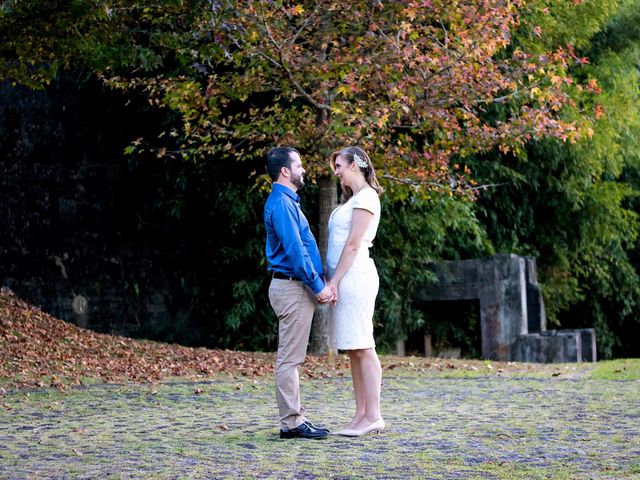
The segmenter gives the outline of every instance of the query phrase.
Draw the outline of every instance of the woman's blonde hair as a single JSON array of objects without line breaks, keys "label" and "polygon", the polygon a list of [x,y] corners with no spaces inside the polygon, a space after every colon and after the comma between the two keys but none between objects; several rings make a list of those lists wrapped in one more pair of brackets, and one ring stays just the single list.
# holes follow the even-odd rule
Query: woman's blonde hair
[{"label": "woman's blonde hair", "polygon": [[[363,173],[368,185],[376,191],[378,195],[382,194],[384,190],[380,185],[377,179],[374,167],[369,156],[362,148],[355,146],[349,146],[333,153],[330,158],[330,166],[335,172],[335,162],[338,157],[344,158],[350,165],[355,161],[357,166]],[[342,186],[342,196],[341,200],[343,204],[353,196],[353,192],[350,187]],[[362,165],[366,162],[366,166]]]}]

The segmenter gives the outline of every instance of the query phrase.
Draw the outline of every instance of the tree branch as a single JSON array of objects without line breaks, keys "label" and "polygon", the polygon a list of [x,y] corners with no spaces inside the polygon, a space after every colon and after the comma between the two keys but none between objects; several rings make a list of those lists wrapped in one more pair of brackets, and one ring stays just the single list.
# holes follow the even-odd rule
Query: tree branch
[{"label": "tree branch", "polygon": [[[401,178],[388,174],[383,174],[381,177],[403,185],[415,186],[430,185],[428,186],[436,187],[436,189],[454,192],[459,191],[450,186],[430,181],[422,181],[406,178]],[[472,191],[483,190],[508,185],[508,183],[500,183],[496,184],[485,184],[472,187],[466,187],[461,190],[463,191]]]},{"label": "tree branch", "polygon": [[297,92],[315,108],[321,110],[328,111],[332,108],[329,105],[320,103],[313,98],[295,79],[292,72],[286,65],[284,59],[282,46],[274,39],[268,24],[263,17],[263,24],[268,38],[275,48],[279,55],[280,62],[278,62],[262,52],[260,53],[285,72],[289,80],[292,84]]}]

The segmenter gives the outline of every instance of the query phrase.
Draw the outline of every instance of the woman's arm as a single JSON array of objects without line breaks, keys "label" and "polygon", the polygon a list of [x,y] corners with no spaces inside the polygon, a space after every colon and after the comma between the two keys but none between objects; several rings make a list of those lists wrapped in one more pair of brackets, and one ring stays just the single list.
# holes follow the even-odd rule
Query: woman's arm
[{"label": "woman's arm", "polygon": [[329,283],[334,286],[337,294],[338,287],[341,280],[353,263],[360,247],[363,237],[367,230],[374,215],[373,213],[367,210],[359,208],[354,208],[353,210],[351,226],[348,237],[335,270],[334,274]]}]

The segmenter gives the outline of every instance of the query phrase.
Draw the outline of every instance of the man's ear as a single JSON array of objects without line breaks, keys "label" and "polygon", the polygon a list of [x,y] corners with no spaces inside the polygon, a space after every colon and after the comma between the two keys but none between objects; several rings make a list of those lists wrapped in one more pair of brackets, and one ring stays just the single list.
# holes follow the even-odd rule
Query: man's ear
[{"label": "man's ear", "polygon": [[290,177],[291,173],[290,169],[285,166],[283,166],[282,168],[281,166],[280,172],[281,176],[283,176],[287,178]]}]

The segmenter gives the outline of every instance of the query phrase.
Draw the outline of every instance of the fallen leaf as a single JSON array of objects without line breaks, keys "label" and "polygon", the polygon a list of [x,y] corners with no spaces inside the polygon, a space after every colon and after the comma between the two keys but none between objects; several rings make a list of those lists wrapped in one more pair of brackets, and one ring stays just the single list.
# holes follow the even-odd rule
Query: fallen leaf
[{"label": "fallen leaf", "polygon": [[[69,385],[82,384],[80,378],[99,378],[106,382],[118,383],[127,382],[157,382],[168,376],[195,378],[226,371],[232,375],[261,376],[272,373],[274,368],[274,354],[253,353],[214,349],[184,347],[179,345],[141,340],[135,340],[119,336],[93,332],[53,317],[20,299],[10,290],[3,288],[0,293],[0,356],[4,361],[0,366],[0,378],[14,379],[9,385],[19,387],[45,387],[44,378],[50,378],[46,385],[62,390]],[[327,365],[324,359],[318,363],[324,369]]]}]

